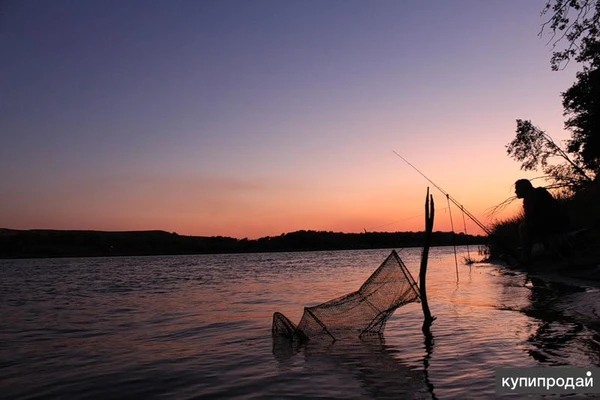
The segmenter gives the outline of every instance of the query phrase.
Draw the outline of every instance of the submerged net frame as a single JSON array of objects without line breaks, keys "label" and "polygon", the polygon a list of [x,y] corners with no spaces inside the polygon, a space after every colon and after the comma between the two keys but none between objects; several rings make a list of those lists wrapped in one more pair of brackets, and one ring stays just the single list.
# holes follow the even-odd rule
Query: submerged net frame
[{"label": "submerged net frame", "polygon": [[419,290],[416,282],[394,249],[385,260],[357,291],[312,307],[305,307],[303,315],[297,326],[281,313],[275,312],[273,316],[272,335],[286,337],[292,340],[305,341],[315,337],[329,337],[334,340],[348,335],[352,336],[356,334],[360,337],[372,334],[382,334],[387,321],[397,308],[408,303],[420,300]]}]

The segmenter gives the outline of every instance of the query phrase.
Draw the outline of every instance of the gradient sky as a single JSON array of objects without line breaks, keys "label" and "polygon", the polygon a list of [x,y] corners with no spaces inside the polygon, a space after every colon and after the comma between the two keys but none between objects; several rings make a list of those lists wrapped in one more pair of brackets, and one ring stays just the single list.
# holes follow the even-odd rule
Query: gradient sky
[{"label": "gradient sky", "polygon": [[[303,229],[342,231],[346,232],[424,230],[423,205],[427,182],[392,152],[403,155],[483,221],[490,223],[484,212],[513,194],[511,184],[518,178],[540,175],[519,171],[519,164],[506,155],[505,145],[514,138],[517,118],[529,119],[559,140],[569,137],[564,131],[560,93],[573,84],[577,65],[556,73],[550,70],[551,47],[537,35],[544,20],[539,14],[546,0],[360,1],[345,0],[203,1],[28,1],[8,0],[0,5],[0,166],[0,227],[23,229],[166,230],[188,235],[219,235],[254,238]],[[437,203],[436,230],[450,230],[444,195],[433,191]],[[453,209],[455,228],[462,230],[462,216]],[[482,233],[468,222],[468,233]],[[505,212],[514,213],[520,202]]]}]

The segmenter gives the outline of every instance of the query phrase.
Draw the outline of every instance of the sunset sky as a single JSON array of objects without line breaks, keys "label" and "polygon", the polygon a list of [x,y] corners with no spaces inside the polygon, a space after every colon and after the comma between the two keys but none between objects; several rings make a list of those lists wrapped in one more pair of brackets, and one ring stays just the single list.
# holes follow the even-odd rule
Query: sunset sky
[{"label": "sunset sky", "polygon": [[[491,222],[484,212],[513,194],[512,183],[519,178],[540,175],[519,171],[519,164],[506,155],[505,145],[514,138],[517,118],[529,119],[560,141],[565,138],[560,94],[574,82],[577,65],[571,64],[563,71],[551,72],[549,37],[537,37],[544,19],[540,14],[546,0],[360,1],[345,0],[159,1],[9,1],[0,4],[0,160],[0,227],[18,229],[166,230],[188,235],[219,235],[254,238],[304,229],[350,232],[423,230],[423,199],[428,182],[392,152],[404,156],[485,223]],[[445,197],[433,191],[437,206],[435,230],[450,230]],[[452,209],[456,230],[463,230],[462,215]],[[471,222],[467,224],[468,233],[481,233]],[[516,201],[507,213],[514,213],[520,204]]]}]

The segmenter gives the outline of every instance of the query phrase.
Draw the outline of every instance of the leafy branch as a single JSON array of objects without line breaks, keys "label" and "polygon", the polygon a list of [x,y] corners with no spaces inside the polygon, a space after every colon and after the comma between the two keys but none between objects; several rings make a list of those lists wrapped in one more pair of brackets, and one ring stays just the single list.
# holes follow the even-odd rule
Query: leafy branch
[{"label": "leafy branch", "polygon": [[[593,180],[588,174],[584,165],[577,159],[573,160],[550,136],[540,129],[535,126],[528,120],[525,121],[518,119],[517,124],[516,136],[506,147],[508,155],[521,163],[521,170],[540,170],[553,181],[553,186],[574,190],[584,184]],[[561,163],[551,163],[550,160],[557,158],[561,159]]]},{"label": "leafy branch", "polygon": [[598,57],[598,49],[600,45],[600,0],[548,0],[541,13],[542,15],[550,15],[549,19],[543,23],[538,35],[542,37],[545,30],[549,29],[553,32],[548,43],[552,43],[552,49],[556,48],[560,42],[567,41],[564,50],[554,51],[551,60],[551,66],[553,70],[564,69],[570,60],[574,59],[578,62],[584,63],[588,62],[594,65],[600,64]]}]

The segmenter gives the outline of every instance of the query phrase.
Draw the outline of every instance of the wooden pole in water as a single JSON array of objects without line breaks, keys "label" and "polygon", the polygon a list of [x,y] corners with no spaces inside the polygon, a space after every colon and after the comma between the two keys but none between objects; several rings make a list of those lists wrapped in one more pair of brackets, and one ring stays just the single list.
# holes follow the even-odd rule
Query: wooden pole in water
[{"label": "wooden pole in water", "polygon": [[422,329],[425,334],[430,333],[429,328],[435,317],[432,316],[428,305],[426,290],[426,273],[429,249],[431,241],[435,211],[433,197],[429,193],[429,186],[427,190],[425,206],[425,238],[421,260],[419,277],[420,281],[419,288],[422,307],[424,315],[424,323]]},{"label": "wooden pole in water", "polygon": [[430,382],[428,372],[429,362],[432,353],[434,341],[430,328],[432,323],[435,319],[431,314],[428,304],[426,290],[426,273],[429,249],[431,241],[435,211],[433,197],[429,193],[429,188],[428,186],[425,205],[425,238],[421,260],[419,279],[420,281],[419,288],[424,318],[424,322],[422,328],[425,338],[424,345],[425,343],[426,354],[423,360],[425,376],[425,382],[431,394],[433,400],[438,400],[434,393],[434,385]]}]

